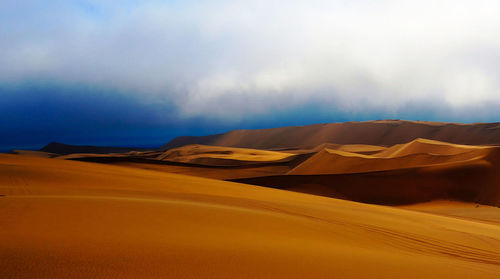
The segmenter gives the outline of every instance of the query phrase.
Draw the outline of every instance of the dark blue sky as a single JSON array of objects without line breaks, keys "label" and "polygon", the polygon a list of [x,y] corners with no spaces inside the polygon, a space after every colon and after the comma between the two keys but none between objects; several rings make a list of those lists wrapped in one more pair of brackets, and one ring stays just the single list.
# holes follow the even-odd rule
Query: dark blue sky
[{"label": "dark blue sky", "polygon": [[487,111],[496,111],[497,106],[485,107],[456,112],[440,104],[426,103],[410,103],[393,112],[373,109],[354,113],[333,105],[310,102],[295,106],[282,108],[277,107],[263,113],[240,118],[234,120],[208,116],[196,116],[182,117],[174,104],[146,102],[140,98],[141,94],[130,92],[122,92],[87,86],[77,85],[44,83],[38,82],[4,85],[0,87],[0,116],[2,120],[0,124],[0,150],[5,151],[17,148],[38,149],[52,140],[72,144],[85,144],[119,146],[140,146],[153,147],[160,146],[176,136],[189,135],[202,135],[220,133],[233,129],[243,129],[264,128],[321,123],[395,118],[417,120],[479,122],[477,121],[495,121],[496,114]]}]

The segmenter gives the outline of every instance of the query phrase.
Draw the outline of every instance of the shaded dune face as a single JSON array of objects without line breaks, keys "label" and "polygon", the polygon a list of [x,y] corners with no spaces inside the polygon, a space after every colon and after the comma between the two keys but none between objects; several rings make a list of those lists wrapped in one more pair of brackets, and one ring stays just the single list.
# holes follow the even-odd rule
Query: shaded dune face
[{"label": "shaded dune face", "polygon": [[347,174],[317,175],[287,175],[237,179],[232,181],[296,191],[301,192],[362,202],[379,204],[394,205],[409,204],[440,199],[450,199],[494,205],[499,204],[499,195],[496,189],[498,180],[487,163],[478,162],[474,164],[451,166],[447,168],[415,168],[400,170]]},{"label": "shaded dune face", "polygon": [[388,207],[363,204],[292,192],[222,181],[134,168],[82,162],[0,154],[0,278],[337,278],[497,278],[500,273],[500,227],[496,225]]},{"label": "shaded dune face", "polygon": [[320,151],[284,175],[243,179],[234,180],[239,182],[285,189],[363,202],[394,205],[399,204],[408,204],[439,199],[450,199],[494,205],[500,205],[500,147],[458,145],[423,139],[417,139],[409,143],[393,146],[374,154],[369,155],[326,149]]}]

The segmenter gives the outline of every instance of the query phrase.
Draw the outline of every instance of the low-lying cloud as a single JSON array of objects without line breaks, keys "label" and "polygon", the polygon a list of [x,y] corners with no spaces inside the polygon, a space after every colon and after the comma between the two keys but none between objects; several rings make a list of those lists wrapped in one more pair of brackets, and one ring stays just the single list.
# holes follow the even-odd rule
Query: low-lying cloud
[{"label": "low-lying cloud", "polygon": [[85,85],[130,93],[141,103],[175,107],[176,116],[182,118],[205,117],[234,121],[299,107],[305,103],[317,103],[344,113],[363,113],[368,110],[385,112],[393,116],[405,115],[404,109],[413,104],[428,104],[439,113],[440,108],[466,119],[480,111],[486,120],[500,116],[495,109],[482,110],[500,102],[500,22],[498,1],[431,0],[415,1],[395,0],[369,1],[365,0],[343,1],[283,1],[271,0],[241,1],[237,0],[199,1],[8,1],[2,4],[0,18],[0,83],[19,84],[35,80]]}]

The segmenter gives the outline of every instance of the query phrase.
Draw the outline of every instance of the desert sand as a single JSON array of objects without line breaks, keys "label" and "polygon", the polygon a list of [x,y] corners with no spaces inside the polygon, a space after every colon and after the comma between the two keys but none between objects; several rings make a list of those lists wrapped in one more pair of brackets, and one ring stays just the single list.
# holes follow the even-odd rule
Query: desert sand
[{"label": "desert sand", "polygon": [[158,150],[68,145],[52,143],[38,151],[15,150],[15,155],[0,154],[0,278],[495,278],[500,276],[500,133],[499,123],[465,124],[385,120],[379,121],[326,124],[259,130],[241,130],[205,137],[180,137]]},{"label": "desert sand", "polygon": [[413,209],[373,205],[230,182],[129,167],[18,155],[0,155],[0,278],[7,278],[483,278],[498,278],[500,271],[500,226],[493,222],[441,215],[431,212],[420,212]]}]

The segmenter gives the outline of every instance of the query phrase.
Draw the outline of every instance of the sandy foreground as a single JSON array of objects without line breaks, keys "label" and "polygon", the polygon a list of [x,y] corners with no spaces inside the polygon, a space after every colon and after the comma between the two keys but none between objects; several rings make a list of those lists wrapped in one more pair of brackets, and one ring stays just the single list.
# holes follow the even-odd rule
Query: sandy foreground
[{"label": "sandy foreground", "polygon": [[[423,206],[416,209],[430,212],[419,212],[412,209],[372,205],[249,185],[142,169],[82,162],[13,155],[0,155],[0,278],[500,278],[500,225],[495,221],[476,220],[470,216],[440,215],[433,206]],[[461,212],[471,212],[475,207],[467,206]],[[440,203],[438,208],[447,207]]]}]

